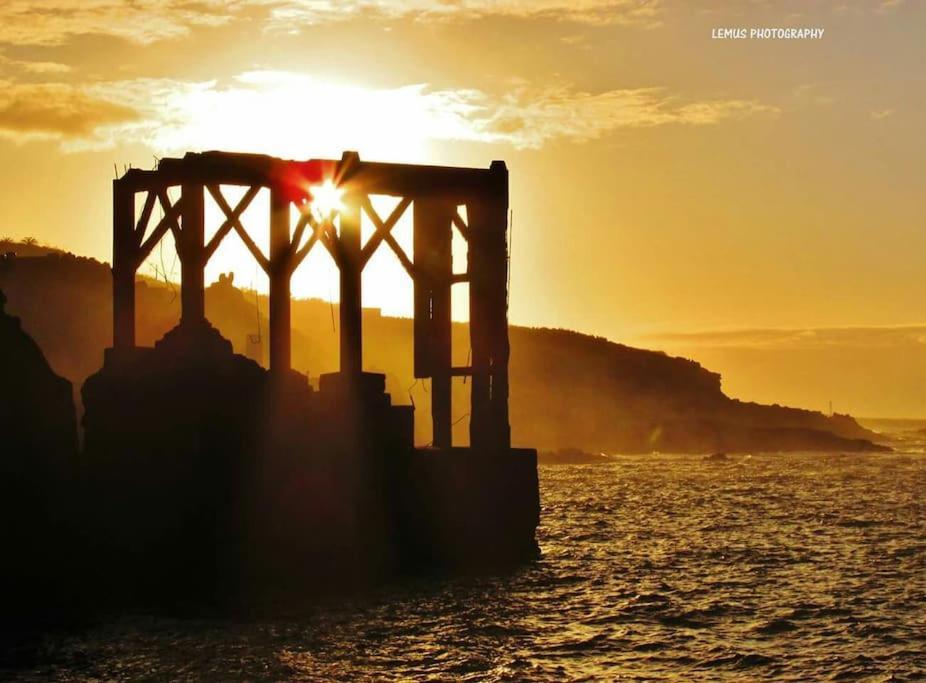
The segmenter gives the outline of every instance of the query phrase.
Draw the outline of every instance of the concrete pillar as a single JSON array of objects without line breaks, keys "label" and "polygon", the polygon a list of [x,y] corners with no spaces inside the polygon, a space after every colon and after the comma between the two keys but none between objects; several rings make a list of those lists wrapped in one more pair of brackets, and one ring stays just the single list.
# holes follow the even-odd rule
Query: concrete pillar
[{"label": "concrete pillar", "polygon": [[[416,305],[416,350],[421,345],[426,356],[427,375],[432,378],[431,397],[432,401],[433,447],[448,448],[452,446],[451,353],[452,218],[457,207],[451,202],[436,199],[416,199],[414,203],[414,250]],[[421,319],[428,321],[425,326]]]},{"label": "concrete pillar", "polygon": [[340,372],[358,376],[362,371],[362,267],[360,262],[361,248],[361,215],[360,198],[353,194],[346,194],[342,199],[343,206],[340,216],[339,250],[340,256]]},{"label": "concrete pillar", "polygon": [[494,180],[491,193],[467,205],[470,235],[468,257],[468,266],[470,278],[470,327],[473,373],[470,435],[472,447],[491,450],[511,448],[508,403],[508,365],[510,352],[508,334],[507,305],[508,290],[507,274],[508,172],[503,162],[495,161],[490,167]]},{"label": "concrete pillar", "polygon": [[275,373],[284,373],[291,369],[291,299],[290,286],[292,273],[290,255],[290,202],[280,187],[272,187],[270,196],[269,299],[270,370]]},{"label": "concrete pillar", "polygon": [[509,416],[509,382],[508,371],[510,351],[508,332],[508,252],[507,236],[509,199],[508,192],[508,171],[503,161],[493,161],[489,167],[494,179],[494,189],[489,208],[489,219],[491,227],[489,235],[489,255],[491,267],[491,334],[489,342],[491,346],[491,409],[494,447],[501,449],[511,449],[511,438]]},{"label": "concrete pillar", "polygon": [[181,227],[180,236],[181,244],[177,245],[181,263],[181,325],[202,325],[205,321],[204,298],[204,269],[205,265],[204,234],[204,188],[202,184],[186,184],[182,185]]},{"label": "concrete pillar", "polygon": [[134,233],[135,227],[134,192],[119,179],[113,181],[113,275],[112,279],[113,295],[113,346],[116,350],[135,347],[135,273],[137,266],[137,245]]},{"label": "concrete pillar", "polygon": [[491,263],[487,251],[488,237],[491,231],[491,212],[485,202],[474,201],[467,204],[469,236],[467,258],[467,267],[470,285],[469,308],[469,324],[472,374],[471,381],[470,440],[471,448],[482,450],[490,448],[492,443],[491,410],[491,301]]}]

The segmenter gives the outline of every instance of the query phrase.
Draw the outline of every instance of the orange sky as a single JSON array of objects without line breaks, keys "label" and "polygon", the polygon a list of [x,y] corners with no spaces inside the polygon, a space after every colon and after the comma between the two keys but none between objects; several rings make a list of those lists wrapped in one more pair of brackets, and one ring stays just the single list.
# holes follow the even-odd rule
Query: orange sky
[{"label": "orange sky", "polygon": [[[107,260],[110,252],[110,184],[115,166],[151,167],[156,157],[209,148],[266,152],[292,157],[339,156],[342,149],[356,149],[366,159],[486,166],[494,158],[508,161],[514,222],[511,318],[516,323],[574,328],[619,340],[684,351],[724,373],[737,395],[819,406],[820,396],[850,390],[822,379],[799,391],[777,386],[759,360],[744,367],[741,352],[768,349],[746,334],[731,345],[665,335],[708,331],[880,327],[926,323],[924,178],[926,154],[922,125],[926,111],[926,3],[909,0],[773,0],[684,2],[680,0],[401,0],[397,1],[219,0],[6,0],[0,7],[0,236],[35,238]],[[712,41],[713,27],[806,26],[827,29],[820,41]],[[889,414],[926,413],[913,391],[858,405],[859,410]],[[310,260],[297,294],[328,296],[335,290],[321,275],[324,264]],[[369,287],[368,304],[403,314],[405,291]],[[212,276],[229,266],[246,285],[255,276],[230,246]],[[923,353],[918,340],[905,353]]]}]

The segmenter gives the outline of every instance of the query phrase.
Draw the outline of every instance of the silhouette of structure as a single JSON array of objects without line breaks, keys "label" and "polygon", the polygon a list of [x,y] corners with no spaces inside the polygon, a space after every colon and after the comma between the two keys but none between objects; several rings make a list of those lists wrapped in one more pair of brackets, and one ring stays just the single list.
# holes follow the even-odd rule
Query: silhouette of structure
[{"label": "silhouette of structure", "polygon": [[[212,152],[162,160],[156,172],[133,169],[113,182],[113,275],[114,353],[135,347],[134,295],[136,270],[168,231],[173,234],[182,268],[182,325],[195,326],[205,321],[204,268],[224,238],[236,231],[270,280],[270,369],[280,374],[290,370],[290,283],[293,274],[316,243],[326,247],[340,271],[341,375],[356,378],[362,374],[361,272],[375,250],[384,243],[392,249],[415,284],[415,376],[433,380],[432,411],[435,447],[451,447],[450,381],[453,376],[472,375],[471,443],[474,448],[510,448],[510,427],[508,423],[507,248],[508,183],[505,163],[496,161],[486,170],[361,162],[357,153],[345,153],[340,161],[286,161],[264,156]],[[470,284],[471,367],[452,367],[450,349],[450,289],[454,283]],[[269,255],[263,255],[241,223],[241,215],[262,187],[270,188]],[[336,230],[332,219],[313,215],[310,188],[328,179],[344,192]],[[414,257],[408,257],[389,232],[412,203],[414,216]],[[227,218],[209,242],[205,242],[204,197],[208,191]],[[451,236],[455,226],[469,243],[467,273],[452,273]],[[370,200],[371,195],[400,196],[400,204],[385,221],[378,216]],[[246,186],[248,191],[234,209],[227,203],[220,187],[224,185]],[[377,226],[374,236],[363,246],[360,231],[361,211]],[[158,203],[165,215],[146,238],[147,226]],[[140,219],[136,223],[135,196],[146,192]],[[173,185],[183,188],[179,200],[171,202],[166,190]],[[301,214],[294,227],[290,224],[291,205]],[[465,206],[469,222],[463,223],[457,207]]]},{"label": "silhouette of structure", "polygon": [[[0,573],[0,580],[7,589],[4,593],[5,617],[19,617],[22,610],[35,609],[35,596],[40,593],[46,597],[65,582],[59,574],[62,562],[70,556],[65,529],[68,524],[68,510],[62,499],[67,495],[77,448],[77,432],[71,383],[53,372],[35,341],[22,330],[19,319],[5,313],[6,297],[0,292],[0,427],[0,509],[4,522],[0,528],[0,544],[4,557]],[[0,618],[0,633],[8,619]]]},{"label": "silhouette of structure", "polygon": [[[103,369],[84,384],[86,450],[98,506],[89,525],[103,542],[98,551],[133,574],[153,577],[146,589],[172,575],[223,592],[264,580],[299,582],[309,575],[329,580],[368,576],[408,567],[508,562],[536,555],[535,528],[540,519],[535,450],[512,449],[508,413],[507,246],[507,169],[496,161],[487,170],[362,162],[354,152],[337,160],[288,161],[265,156],[211,152],[162,160],[155,171],[131,170],[113,183],[113,347],[106,350]],[[393,251],[414,284],[414,376],[431,380],[433,442],[429,448],[414,448],[412,406],[392,406],[383,374],[363,372],[361,274],[375,250],[385,245]],[[269,277],[269,372],[233,350],[205,317],[204,268],[221,242],[235,232]],[[327,248],[340,272],[340,371],[321,376],[317,393],[291,366],[290,279],[312,248]],[[152,348],[135,344],[135,277],[138,268],[166,234],[172,233],[181,265],[181,322]],[[451,286],[469,282],[471,366],[456,367],[451,364]],[[471,377],[470,446],[462,449],[451,442],[451,381],[454,376]],[[270,189],[269,253],[264,255],[242,223],[242,214],[262,188]],[[413,212],[413,255],[406,254],[390,232],[405,211]],[[452,272],[451,243],[454,228],[468,241],[467,272]],[[226,219],[208,241],[205,234],[205,197],[210,194]],[[326,182],[342,195],[339,204],[322,211],[313,193]],[[383,220],[372,206],[374,194],[399,197],[397,207]],[[228,185],[245,187],[241,200],[231,207],[222,192]],[[364,245],[361,238],[361,213],[376,227]],[[181,188],[174,202],[168,188]],[[159,205],[164,218],[151,218]]]}]

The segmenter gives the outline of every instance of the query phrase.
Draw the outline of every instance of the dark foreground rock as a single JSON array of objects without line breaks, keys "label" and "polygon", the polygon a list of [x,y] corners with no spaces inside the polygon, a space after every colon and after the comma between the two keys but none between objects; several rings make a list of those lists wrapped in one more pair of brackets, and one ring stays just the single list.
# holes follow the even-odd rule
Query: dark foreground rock
[{"label": "dark foreground rock", "polygon": [[4,610],[16,612],[33,602],[53,602],[60,580],[60,568],[68,559],[67,531],[69,523],[68,503],[71,493],[71,477],[75,463],[77,436],[71,384],[54,373],[36,343],[22,330],[19,319],[5,314],[5,296],[0,292],[0,448],[0,553],[4,557],[0,567],[0,582],[12,590],[4,591]]}]

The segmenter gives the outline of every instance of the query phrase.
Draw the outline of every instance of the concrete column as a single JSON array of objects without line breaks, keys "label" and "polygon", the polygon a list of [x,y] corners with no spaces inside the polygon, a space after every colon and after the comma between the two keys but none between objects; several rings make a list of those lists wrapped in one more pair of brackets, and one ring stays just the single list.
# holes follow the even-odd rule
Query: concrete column
[{"label": "concrete column", "polygon": [[270,201],[269,302],[270,368],[273,373],[284,373],[291,369],[291,295],[290,291],[291,275],[290,244],[290,202],[285,196],[281,188],[272,187]]},{"label": "concrete column", "polygon": [[503,161],[493,161],[489,169],[495,180],[487,218],[489,222],[488,248],[491,283],[489,285],[491,293],[490,320],[491,370],[491,416],[493,445],[499,449],[511,449],[511,438],[509,416],[509,384],[508,371],[510,351],[508,332],[508,251],[507,237],[508,217],[508,171]]},{"label": "concrete column", "polygon": [[[452,445],[451,357],[451,334],[452,218],[456,209],[454,203],[436,199],[416,199],[414,203],[414,257],[416,276],[416,348],[423,346],[427,364],[426,375],[432,378],[431,397],[432,401],[433,447],[448,448]],[[429,323],[424,327],[420,319],[426,319]]]},{"label": "concrete column", "polygon": [[205,322],[204,298],[204,269],[205,265],[204,242],[204,188],[202,184],[184,184],[182,188],[181,225],[181,244],[177,245],[181,263],[181,325],[198,325]]},{"label": "concrete column", "polygon": [[135,273],[137,266],[137,245],[134,233],[135,227],[134,191],[127,187],[118,179],[113,181],[113,270],[112,274],[113,300],[113,347],[119,349],[135,347]]},{"label": "concrete column", "polygon": [[509,350],[507,308],[507,257],[508,187],[507,170],[503,162],[494,162],[490,168],[495,180],[491,192],[485,196],[468,204],[469,234],[468,265],[470,280],[470,330],[473,372],[471,398],[470,438],[472,447],[483,449],[510,449],[510,429],[508,407],[508,372]]},{"label": "concrete column", "polygon": [[491,328],[491,260],[488,256],[488,237],[491,232],[491,212],[485,202],[474,201],[467,204],[467,211],[469,234],[467,264],[470,285],[469,308],[469,327],[472,356],[470,427],[470,448],[482,450],[490,448],[492,443],[491,392]]},{"label": "concrete column", "polygon": [[358,376],[362,371],[362,268],[360,263],[361,245],[361,218],[360,197],[349,194],[343,197],[343,208],[340,214],[339,250],[341,259],[340,268],[340,372]]}]

